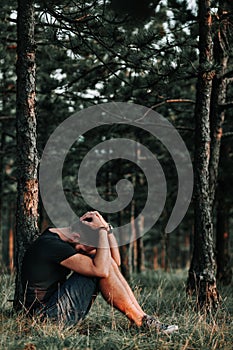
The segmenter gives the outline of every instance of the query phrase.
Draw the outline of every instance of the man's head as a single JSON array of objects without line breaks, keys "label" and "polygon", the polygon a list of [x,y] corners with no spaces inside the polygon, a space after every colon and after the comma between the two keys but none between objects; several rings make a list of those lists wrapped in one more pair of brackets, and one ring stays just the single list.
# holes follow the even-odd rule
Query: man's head
[{"label": "man's head", "polygon": [[97,247],[98,243],[98,235],[96,231],[81,221],[79,220],[76,221],[70,225],[70,233],[74,239],[77,239],[78,236],[78,243],[89,246],[93,247]]}]

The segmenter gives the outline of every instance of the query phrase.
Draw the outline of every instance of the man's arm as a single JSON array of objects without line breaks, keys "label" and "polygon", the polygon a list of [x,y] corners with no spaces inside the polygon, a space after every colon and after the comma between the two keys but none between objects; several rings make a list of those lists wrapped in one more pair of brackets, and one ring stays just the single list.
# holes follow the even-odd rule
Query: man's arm
[{"label": "man's arm", "polygon": [[[99,236],[99,247],[97,248],[95,257],[93,259],[85,255],[79,253],[72,256],[62,261],[61,265],[66,267],[76,272],[84,275],[90,277],[108,277],[110,267],[111,263],[111,256],[107,234],[106,229],[100,229],[98,234]],[[100,247],[106,247],[104,248],[98,248]]]},{"label": "man's arm", "polygon": [[62,265],[74,271],[87,276],[106,277],[108,276],[111,263],[111,254],[109,244],[108,233],[106,229],[107,224],[103,217],[96,211],[92,212],[88,212],[79,219],[86,225],[93,229],[93,235],[96,230],[98,231],[98,245],[95,256],[93,259],[87,256],[80,254],[76,254],[61,262],[61,266]]},{"label": "man's arm", "polygon": [[116,239],[113,233],[109,233],[111,234],[108,234],[108,238],[111,254],[112,257],[115,261],[118,266],[122,265],[121,264],[121,259],[118,244]]}]

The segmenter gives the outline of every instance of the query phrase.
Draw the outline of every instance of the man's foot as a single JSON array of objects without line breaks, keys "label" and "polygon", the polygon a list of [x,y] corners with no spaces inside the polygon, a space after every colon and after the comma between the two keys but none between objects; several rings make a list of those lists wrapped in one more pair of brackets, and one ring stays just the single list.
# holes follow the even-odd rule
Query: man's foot
[{"label": "man's foot", "polygon": [[172,332],[178,331],[178,326],[176,325],[170,325],[164,324],[159,321],[154,317],[153,316],[145,315],[142,320],[142,327],[146,327],[148,329],[167,334],[174,333]]}]

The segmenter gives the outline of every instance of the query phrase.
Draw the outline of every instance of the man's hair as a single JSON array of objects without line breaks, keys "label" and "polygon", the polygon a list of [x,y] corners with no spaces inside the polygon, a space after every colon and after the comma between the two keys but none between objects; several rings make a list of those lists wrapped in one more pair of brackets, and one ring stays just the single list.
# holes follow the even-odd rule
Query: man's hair
[{"label": "man's hair", "polygon": [[76,221],[70,225],[71,231],[80,234],[80,243],[90,246],[97,246],[98,244],[98,237],[97,230],[92,228],[78,220],[79,221]]}]

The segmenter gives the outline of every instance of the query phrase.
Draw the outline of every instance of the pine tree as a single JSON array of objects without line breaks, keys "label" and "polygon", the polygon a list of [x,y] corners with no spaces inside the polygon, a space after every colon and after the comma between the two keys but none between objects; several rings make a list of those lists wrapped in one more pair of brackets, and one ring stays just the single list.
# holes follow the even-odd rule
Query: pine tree
[{"label": "pine tree", "polygon": [[227,67],[227,63],[229,55],[229,49],[227,28],[228,24],[225,19],[224,1],[219,1],[219,10],[217,18],[219,27],[216,29],[213,24],[214,19],[211,13],[211,5],[209,1],[203,2],[199,0],[199,47],[200,57],[195,116],[196,122],[195,165],[195,223],[194,250],[191,265],[189,272],[188,287],[189,292],[197,291],[197,303],[200,308],[208,309],[212,307],[217,308],[219,301],[219,297],[216,284],[216,263],[214,253],[213,229],[214,221],[213,212],[218,170],[220,148],[222,133],[222,127],[224,116],[221,105],[225,103],[226,95],[226,80],[224,77]]},{"label": "pine tree", "polygon": [[19,309],[23,300],[23,295],[21,277],[21,266],[24,253],[28,246],[36,236],[38,229],[37,220],[38,222],[38,182],[37,175],[38,159],[36,143],[36,123],[35,100],[36,91],[35,82],[35,52],[34,29],[35,22],[34,13],[34,1],[18,0],[17,30],[18,34],[17,47],[17,122],[17,155],[18,177],[18,188],[16,226],[16,286],[14,302],[14,308]]},{"label": "pine tree", "polygon": [[15,25],[11,21],[14,17],[14,12],[16,4],[13,0],[10,4],[6,1],[2,1],[1,5],[0,22],[0,150],[0,233],[0,264],[2,269],[9,268],[9,236],[10,225],[12,228],[14,224],[14,206],[15,200],[12,194],[16,192],[15,169],[14,165],[15,153],[15,99],[16,85],[15,72],[16,44],[16,36]]}]

